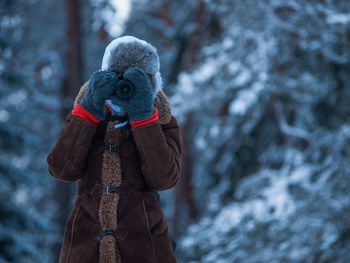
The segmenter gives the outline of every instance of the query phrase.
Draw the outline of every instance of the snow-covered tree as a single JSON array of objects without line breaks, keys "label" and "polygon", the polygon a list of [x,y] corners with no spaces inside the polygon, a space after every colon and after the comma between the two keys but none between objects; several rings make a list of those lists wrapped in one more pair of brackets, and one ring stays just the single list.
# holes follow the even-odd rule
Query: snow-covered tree
[{"label": "snow-covered tree", "polygon": [[349,187],[348,166],[349,109],[346,105],[350,98],[348,73],[350,62],[349,16],[350,8],[349,3],[334,1],[250,1],[207,1],[209,12],[220,18],[221,34],[218,39],[209,39],[201,50],[201,57],[194,71],[180,73],[176,91],[172,100],[184,122],[188,113],[192,114],[192,125],[196,127],[193,137],[196,146],[193,184],[202,216],[199,223],[191,225],[185,232],[178,255],[186,262],[348,262],[349,238],[350,199],[345,193]]}]

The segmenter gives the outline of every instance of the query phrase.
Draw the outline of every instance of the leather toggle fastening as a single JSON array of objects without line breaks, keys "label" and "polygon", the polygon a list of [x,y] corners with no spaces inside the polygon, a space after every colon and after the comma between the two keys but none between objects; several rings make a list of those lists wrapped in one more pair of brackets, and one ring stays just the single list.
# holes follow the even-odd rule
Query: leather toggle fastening
[{"label": "leather toggle fastening", "polygon": [[120,192],[120,188],[118,187],[111,187],[107,186],[106,188],[103,188],[103,192],[107,194],[114,193],[118,193]]},{"label": "leather toggle fastening", "polygon": [[113,230],[105,230],[103,231],[98,235],[97,240],[101,240],[104,236],[109,235],[111,235],[115,237],[116,235],[115,231]]},{"label": "leather toggle fastening", "polygon": [[120,146],[118,145],[114,145],[110,144],[112,145],[106,145],[104,146],[104,150],[109,150],[107,151],[114,152],[120,154]]}]

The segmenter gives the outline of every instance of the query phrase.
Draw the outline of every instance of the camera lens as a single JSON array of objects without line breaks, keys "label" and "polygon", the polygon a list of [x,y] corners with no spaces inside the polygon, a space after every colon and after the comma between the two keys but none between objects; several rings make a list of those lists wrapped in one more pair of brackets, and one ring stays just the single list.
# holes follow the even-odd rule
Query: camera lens
[{"label": "camera lens", "polygon": [[128,80],[122,79],[117,84],[116,91],[116,95],[121,99],[126,99],[130,98],[134,94],[135,88],[134,84]]}]

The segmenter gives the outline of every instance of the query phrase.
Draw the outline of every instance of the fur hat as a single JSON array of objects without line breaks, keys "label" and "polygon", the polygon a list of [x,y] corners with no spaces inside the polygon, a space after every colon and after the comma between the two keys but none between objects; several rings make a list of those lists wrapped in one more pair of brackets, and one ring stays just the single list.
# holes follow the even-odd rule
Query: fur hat
[{"label": "fur hat", "polygon": [[162,90],[162,79],[161,75],[159,71],[160,67],[159,59],[156,48],[149,43],[145,41],[132,36],[124,36],[115,39],[109,43],[105,50],[101,66],[101,70],[106,70],[115,72],[119,74],[123,72],[128,68],[133,66],[137,66],[144,70],[148,74],[152,75],[153,97],[154,98],[159,90]]}]

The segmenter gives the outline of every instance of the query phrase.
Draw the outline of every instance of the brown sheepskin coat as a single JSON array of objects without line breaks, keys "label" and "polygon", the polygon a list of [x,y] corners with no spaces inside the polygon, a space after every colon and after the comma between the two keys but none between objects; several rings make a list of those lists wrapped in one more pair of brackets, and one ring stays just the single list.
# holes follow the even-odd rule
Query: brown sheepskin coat
[{"label": "brown sheepskin coat", "polygon": [[[113,127],[122,121],[107,119],[97,124],[90,123],[71,113],[67,115],[56,143],[47,157],[48,168],[51,175],[61,181],[70,182],[78,180],[77,191],[73,207],[66,224],[60,256],[59,263],[170,263],[176,262],[168,229],[166,218],[156,197],[156,191],[161,191],[174,187],[179,179],[181,162],[182,142],[180,130],[176,119],[171,113],[169,101],[163,91],[159,91],[153,103],[158,109],[159,120],[139,127],[132,127],[128,125],[118,128]],[[121,153],[112,152],[103,149],[106,144],[119,144]],[[107,235],[98,241],[97,237],[104,229],[115,229],[116,236]],[[101,190],[107,186],[120,186],[120,192],[107,194]],[[87,82],[80,90],[74,103],[78,103],[86,90]]]}]

